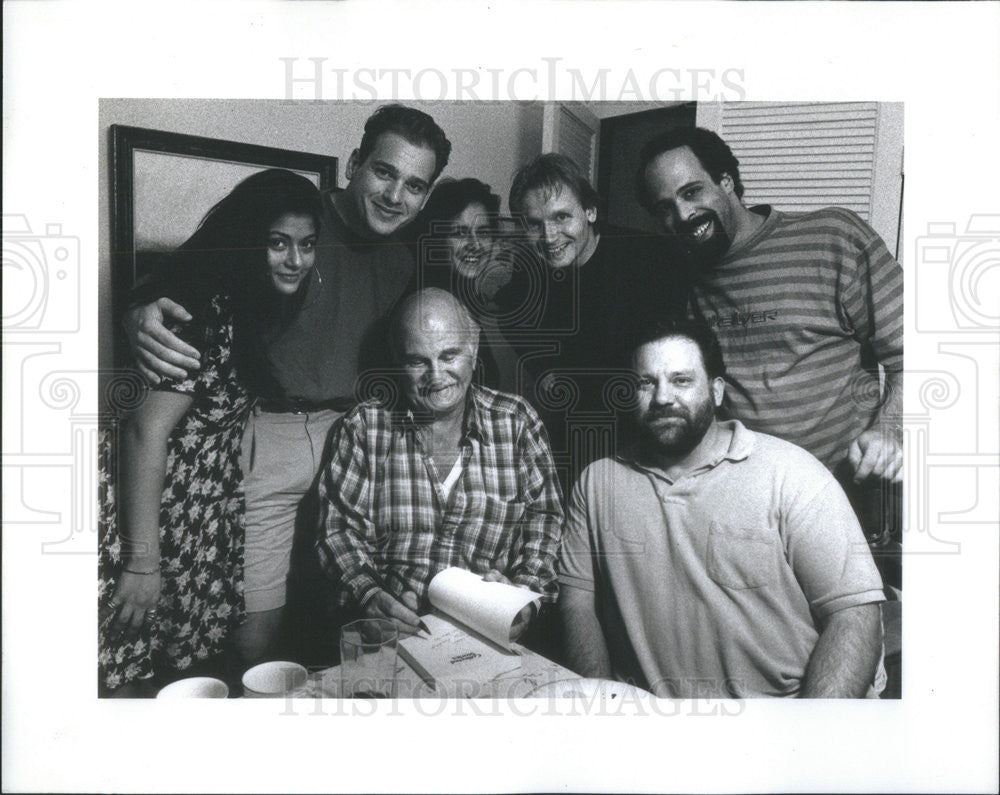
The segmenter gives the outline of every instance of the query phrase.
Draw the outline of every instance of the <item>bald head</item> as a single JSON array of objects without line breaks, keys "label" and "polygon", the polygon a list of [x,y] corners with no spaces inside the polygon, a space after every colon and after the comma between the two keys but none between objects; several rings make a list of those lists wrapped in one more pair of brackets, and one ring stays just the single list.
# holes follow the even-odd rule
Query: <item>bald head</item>
[{"label": "bald head", "polygon": [[406,397],[413,408],[439,418],[463,411],[466,394],[472,381],[478,349],[479,328],[465,307],[451,293],[435,288],[428,288],[403,299],[393,316],[391,338],[396,357],[403,370]]},{"label": "bald head", "polygon": [[398,357],[404,349],[408,338],[424,335],[431,331],[453,337],[458,342],[478,346],[479,327],[463,304],[449,292],[438,288],[428,288],[404,297],[394,312],[391,327],[391,340],[394,351]]}]

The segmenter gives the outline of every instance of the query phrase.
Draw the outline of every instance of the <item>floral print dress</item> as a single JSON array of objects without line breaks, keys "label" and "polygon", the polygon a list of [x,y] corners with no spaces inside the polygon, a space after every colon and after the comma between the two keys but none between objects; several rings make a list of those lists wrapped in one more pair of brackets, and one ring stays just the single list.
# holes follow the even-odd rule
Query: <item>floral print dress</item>
[{"label": "floral print dress", "polygon": [[[132,681],[149,678],[163,668],[183,670],[222,651],[227,639],[244,617],[243,591],[244,501],[240,463],[241,438],[252,401],[237,379],[232,359],[232,315],[227,297],[217,296],[209,302],[201,328],[189,341],[202,352],[202,368],[183,381],[165,380],[155,388],[191,396],[194,401],[169,438],[166,471],[160,511],[161,592],[155,620],[146,621],[138,637],[114,639],[109,621],[99,627],[99,683],[112,690]],[[113,427],[102,432],[99,463],[100,537],[99,564],[99,616],[108,615],[122,566],[117,504],[118,472],[117,435]]]}]

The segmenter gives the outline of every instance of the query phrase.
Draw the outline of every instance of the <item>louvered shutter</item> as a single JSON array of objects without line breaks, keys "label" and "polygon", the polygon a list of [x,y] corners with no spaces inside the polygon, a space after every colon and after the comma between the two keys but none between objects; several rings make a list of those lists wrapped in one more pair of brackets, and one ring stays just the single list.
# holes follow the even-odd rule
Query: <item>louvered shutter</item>
[{"label": "louvered shutter", "polygon": [[851,209],[866,220],[871,220],[878,116],[878,104],[874,102],[838,103],[745,103],[723,103],[719,132],[739,160],[747,205],[770,204],[782,210],[807,211],[833,205]]},{"label": "louvered shutter", "polygon": [[560,119],[558,127],[558,136],[557,151],[573,159],[588,177],[593,181],[596,162],[596,136],[593,130],[576,116],[564,107],[559,106]]},{"label": "louvered shutter", "polygon": [[599,129],[600,125],[599,119],[583,107],[576,105],[572,107],[559,103],[547,103],[543,119],[543,151],[548,152],[554,151],[571,158],[579,167],[592,184],[596,184]]}]

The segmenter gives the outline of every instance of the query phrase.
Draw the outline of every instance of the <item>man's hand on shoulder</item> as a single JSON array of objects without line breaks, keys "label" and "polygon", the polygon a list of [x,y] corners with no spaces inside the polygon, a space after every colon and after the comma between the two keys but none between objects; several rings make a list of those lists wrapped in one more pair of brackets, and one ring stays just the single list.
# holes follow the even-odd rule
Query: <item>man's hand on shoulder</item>
[{"label": "man's hand on shoulder", "polygon": [[153,384],[159,383],[164,376],[179,379],[187,378],[189,371],[200,369],[200,354],[198,350],[184,342],[166,327],[165,321],[188,322],[193,318],[183,307],[166,297],[162,297],[155,302],[129,309],[123,319],[123,330],[138,368],[143,375]]},{"label": "man's hand on shoulder", "polygon": [[865,430],[851,445],[847,456],[854,473],[854,481],[861,482],[870,478],[876,478],[888,481],[898,482],[902,480],[902,472],[903,454],[901,441],[895,432],[876,429]]}]

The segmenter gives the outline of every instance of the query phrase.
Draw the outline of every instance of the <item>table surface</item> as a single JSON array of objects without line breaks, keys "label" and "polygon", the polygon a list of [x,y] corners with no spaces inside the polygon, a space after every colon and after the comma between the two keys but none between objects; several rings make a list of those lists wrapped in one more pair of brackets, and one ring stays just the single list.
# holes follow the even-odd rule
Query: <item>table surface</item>
[{"label": "table surface", "polygon": [[[397,658],[396,673],[397,698],[473,697],[490,698],[521,698],[530,696],[537,688],[561,681],[574,681],[580,679],[579,675],[518,644],[513,644],[518,655],[512,658],[512,668],[477,688],[470,683],[439,682],[432,688],[408,665],[401,659]],[[296,695],[307,698],[340,698],[341,686],[340,665],[312,674],[306,686]]]}]

